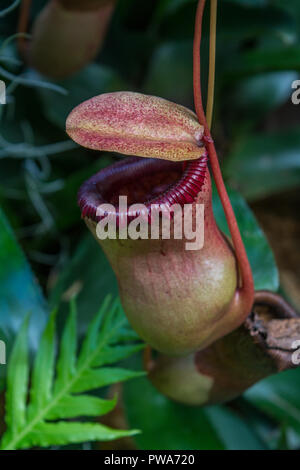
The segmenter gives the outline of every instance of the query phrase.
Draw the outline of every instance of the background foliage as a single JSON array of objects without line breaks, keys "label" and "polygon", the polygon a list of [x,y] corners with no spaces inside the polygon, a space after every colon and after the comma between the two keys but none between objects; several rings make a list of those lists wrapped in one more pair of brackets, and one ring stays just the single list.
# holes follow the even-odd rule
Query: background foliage
[{"label": "background foliage", "polygon": [[[5,340],[9,354],[17,332],[30,311],[28,346],[35,350],[50,311],[59,303],[58,332],[69,307],[69,301],[76,293],[79,339],[86,333],[87,326],[108,293],[117,294],[116,282],[106,259],[81,222],[75,195],[82,181],[118,157],[106,154],[99,157],[94,152],[81,149],[67,139],[64,130],[65,119],[70,110],[83,100],[100,93],[128,89],[158,95],[192,108],[192,41],[196,0],[154,0],[148,3],[137,0],[119,0],[104,46],[96,61],[71,78],[54,83],[25,66],[18,56],[14,35],[17,27],[18,8],[0,18],[0,77],[8,85],[8,104],[0,107],[0,338]],[[291,83],[300,76],[300,3],[296,0],[224,0],[219,2],[217,57],[216,103],[213,130],[230,193],[254,272],[256,288],[280,289],[296,306],[300,306],[298,237],[300,232],[298,188],[300,184],[300,108],[291,104]],[[227,405],[194,410],[171,402],[154,390],[145,378],[136,379],[124,385],[123,402],[128,427],[142,430],[133,443],[143,449],[227,449],[300,448],[300,404],[299,391],[300,369],[265,380],[252,388],[241,398]],[[207,72],[207,42],[208,19],[205,15],[202,63],[204,92]],[[226,231],[226,225],[218,199],[214,199],[215,212],[221,228]],[[31,21],[45,4],[44,0],[34,0]],[[272,251],[263,231],[271,242],[280,269],[280,282]],[[0,365],[1,389],[8,367]],[[140,366],[138,357],[128,362],[131,367]],[[13,3],[5,0],[3,8]]]}]

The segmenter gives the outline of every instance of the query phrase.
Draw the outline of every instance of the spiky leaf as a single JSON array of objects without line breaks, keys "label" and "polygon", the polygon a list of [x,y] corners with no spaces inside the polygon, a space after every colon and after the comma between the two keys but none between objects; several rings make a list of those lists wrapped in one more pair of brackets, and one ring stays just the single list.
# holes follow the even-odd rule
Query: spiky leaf
[{"label": "spiky leaf", "polygon": [[[76,310],[74,301],[71,305],[70,313],[63,332],[55,372],[55,344],[56,312],[52,313],[42,336],[37,354],[34,360],[30,390],[28,392],[29,372],[28,343],[28,318],[24,323],[15,342],[9,363],[6,397],[6,419],[7,429],[1,441],[1,449],[22,449],[34,446],[67,445],[65,444],[97,440],[106,441],[136,434],[135,430],[117,430],[89,421],[65,421],[71,418],[94,417],[103,415],[112,410],[116,404],[116,397],[112,399],[105,399],[81,392],[89,392],[94,389],[143,375],[143,372],[132,371],[117,367],[99,367],[105,364],[112,364],[141,349],[141,344],[121,344],[126,336],[136,341],[136,335],[132,335],[118,300],[112,302],[108,296],[93,320],[85,338],[77,361],[77,345]],[[30,400],[27,406],[27,396]]]}]

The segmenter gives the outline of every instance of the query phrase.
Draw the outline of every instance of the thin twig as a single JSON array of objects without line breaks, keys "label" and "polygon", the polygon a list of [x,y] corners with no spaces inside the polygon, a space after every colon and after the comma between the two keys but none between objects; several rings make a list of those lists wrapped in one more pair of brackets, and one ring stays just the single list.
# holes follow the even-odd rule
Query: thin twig
[{"label": "thin twig", "polygon": [[20,17],[19,15],[18,30],[18,45],[19,51],[22,56],[24,56],[26,52],[27,44],[26,37],[22,34],[27,33],[29,17],[31,5],[31,0],[24,0],[21,2]]},{"label": "thin twig", "polygon": [[217,0],[211,0],[210,9],[210,29],[209,52],[209,66],[208,89],[206,111],[206,117],[209,129],[211,129],[212,122],[214,101],[215,79],[215,71],[216,49],[216,36],[217,14]]},{"label": "thin twig", "polygon": [[0,11],[0,18],[6,17],[5,16],[13,11],[19,5],[20,1],[21,0],[15,0],[10,6]]},{"label": "thin twig", "polygon": [[193,72],[194,98],[195,107],[199,122],[204,126],[206,145],[213,174],[217,189],[223,208],[231,236],[240,270],[242,284],[239,290],[244,292],[245,308],[250,310],[253,304],[254,290],[254,285],[252,272],[236,219],[222,176],[217,154],[204,111],[203,106],[201,88],[201,70],[200,51],[202,31],[202,23],[205,4],[205,0],[199,0],[196,14],[193,58],[194,68]]}]

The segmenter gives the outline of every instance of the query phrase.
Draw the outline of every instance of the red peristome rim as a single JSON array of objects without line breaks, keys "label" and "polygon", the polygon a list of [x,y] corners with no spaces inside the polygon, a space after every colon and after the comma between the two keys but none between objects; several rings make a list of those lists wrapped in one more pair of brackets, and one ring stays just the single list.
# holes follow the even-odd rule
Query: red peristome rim
[{"label": "red peristome rim", "polygon": [[[199,159],[187,162],[183,171],[182,161],[174,163],[169,161],[149,158],[130,157],[120,161],[100,171],[84,183],[81,187],[78,193],[78,204],[81,210],[82,218],[88,218],[97,222],[110,214],[110,211],[106,209],[101,212],[100,206],[104,204],[112,204],[109,200],[108,194],[118,190],[118,188],[126,183],[136,182],[139,178],[144,177],[149,174],[172,171],[176,170],[182,173],[178,181],[170,185],[168,189],[154,198],[143,201],[149,217],[152,207],[167,209],[173,205],[178,204],[182,206],[194,202],[204,183],[208,159],[206,154]],[[120,213],[117,206],[111,215],[117,216],[117,220],[126,217],[129,221],[141,214],[129,210],[126,214]]]}]

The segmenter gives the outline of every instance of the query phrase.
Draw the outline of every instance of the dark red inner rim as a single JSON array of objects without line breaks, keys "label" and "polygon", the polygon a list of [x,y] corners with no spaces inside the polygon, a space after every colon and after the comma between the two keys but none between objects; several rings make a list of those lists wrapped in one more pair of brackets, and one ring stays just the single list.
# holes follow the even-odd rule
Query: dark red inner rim
[{"label": "dark red inner rim", "polygon": [[82,185],[78,194],[78,204],[81,210],[82,217],[86,217],[97,222],[109,214],[110,210],[96,211],[101,204],[111,204],[115,209],[112,213],[119,217],[124,215],[129,218],[135,218],[139,213],[128,209],[126,214],[119,213],[117,201],[119,195],[128,195],[128,205],[136,203],[143,203],[149,215],[152,205],[159,207],[169,207],[176,203],[182,205],[194,202],[204,183],[207,164],[207,155],[195,160],[186,162],[172,162],[164,160],[148,158],[130,157],[117,162],[102,170],[93,176]]}]

